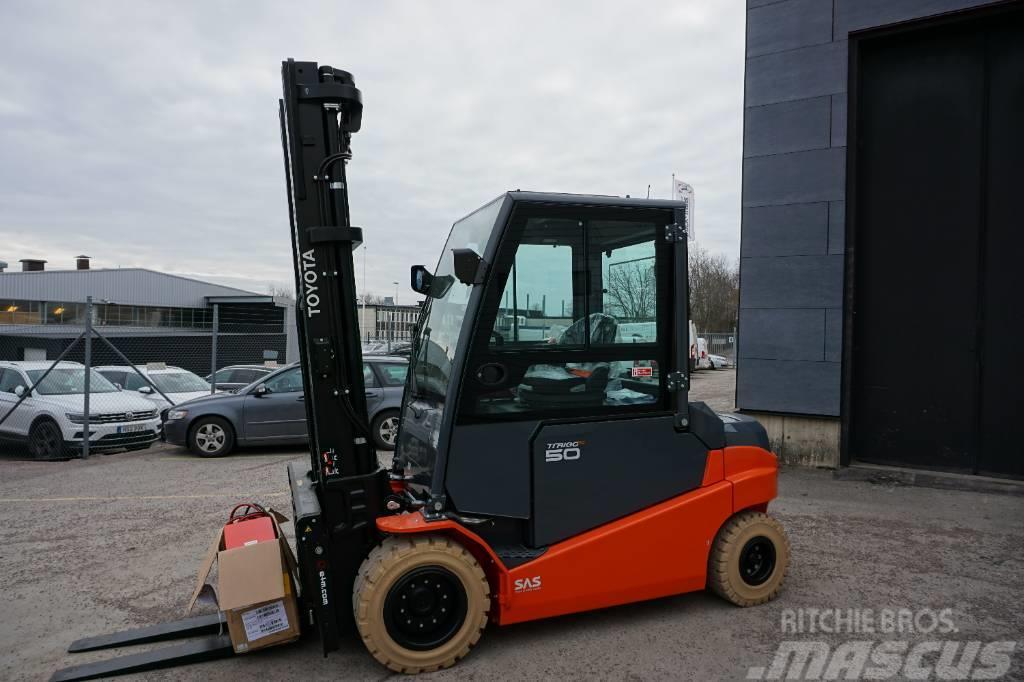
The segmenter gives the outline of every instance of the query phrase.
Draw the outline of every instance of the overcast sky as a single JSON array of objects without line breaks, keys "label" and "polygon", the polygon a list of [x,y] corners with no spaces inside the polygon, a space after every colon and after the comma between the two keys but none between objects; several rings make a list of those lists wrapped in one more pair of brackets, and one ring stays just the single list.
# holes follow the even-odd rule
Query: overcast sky
[{"label": "overcast sky", "polygon": [[[290,56],[350,70],[364,96],[363,130],[354,137],[349,179],[353,223],[366,230],[368,291],[391,296],[398,280],[400,301],[414,298],[407,285],[410,264],[434,264],[451,223],[508,188],[621,195],[668,197],[672,172],[695,187],[699,244],[735,259],[739,240],[744,9],[741,0],[648,2],[330,2],[135,2],[1,2],[0,82],[0,261],[40,256],[53,268],[71,267],[79,252],[93,257],[93,267],[150,267],[266,293],[268,286],[293,287],[287,211],[277,113],[281,61]],[[361,287],[363,259],[358,255],[357,280]]]}]

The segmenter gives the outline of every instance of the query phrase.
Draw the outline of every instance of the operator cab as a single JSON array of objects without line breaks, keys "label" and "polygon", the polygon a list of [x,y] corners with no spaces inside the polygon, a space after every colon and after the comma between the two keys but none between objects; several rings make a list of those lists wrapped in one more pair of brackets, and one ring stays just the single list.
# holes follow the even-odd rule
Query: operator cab
[{"label": "operator cab", "polygon": [[708,450],[724,445],[723,423],[701,403],[686,407],[686,362],[688,346],[686,299],[686,238],[671,231],[684,222],[685,202],[509,191],[454,224],[434,273],[413,267],[413,287],[426,295],[413,349],[393,470],[407,482],[406,488],[423,503],[460,514],[478,514],[499,525],[502,519],[522,519],[525,545],[545,545],[700,485]]}]

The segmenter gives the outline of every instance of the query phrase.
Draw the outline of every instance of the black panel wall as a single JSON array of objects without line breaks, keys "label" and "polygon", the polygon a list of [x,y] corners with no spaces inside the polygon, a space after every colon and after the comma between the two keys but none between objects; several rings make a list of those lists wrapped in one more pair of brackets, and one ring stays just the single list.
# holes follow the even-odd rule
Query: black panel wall
[{"label": "black panel wall", "polygon": [[1022,281],[1016,258],[1021,246],[1020,220],[1014,220],[1013,194],[1024,175],[1020,122],[1024,117],[1022,46],[1024,38],[1018,13],[989,18],[970,17],[925,28],[862,39],[857,42],[855,149],[855,228],[852,236],[854,273],[851,349],[847,357],[850,391],[847,409],[849,455],[858,460],[960,471],[1020,475],[1024,470],[1016,454],[1022,449],[1006,436],[1016,406],[1010,387],[1024,381],[1019,352],[1013,352],[1020,325],[1016,300]]}]

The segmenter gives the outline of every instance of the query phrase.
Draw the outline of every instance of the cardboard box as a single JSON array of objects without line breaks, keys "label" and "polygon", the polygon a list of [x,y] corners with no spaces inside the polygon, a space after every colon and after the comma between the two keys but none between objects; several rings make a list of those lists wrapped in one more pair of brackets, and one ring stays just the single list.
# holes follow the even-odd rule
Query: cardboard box
[{"label": "cardboard box", "polygon": [[274,510],[268,510],[272,517],[275,539],[264,541],[253,541],[239,547],[225,549],[223,528],[210,546],[198,575],[196,587],[186,611],[191,611],[202,592],[212,589],[206,582],[215,562],[218,568],[217,586],[214,592],[218,607],[224,612],[235,653],[242,653],[292,641],[299,637],[300,631],[296,593],[297,571],[295,558],[279,525],[288,519]]}]

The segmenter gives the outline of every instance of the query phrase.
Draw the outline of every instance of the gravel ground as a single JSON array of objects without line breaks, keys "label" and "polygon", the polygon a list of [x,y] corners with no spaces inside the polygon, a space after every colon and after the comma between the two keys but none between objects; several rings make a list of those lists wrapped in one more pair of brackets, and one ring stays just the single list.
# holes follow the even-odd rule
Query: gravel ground
[{"label": "gravel ground", "polygon": [[[445,679],[630,678],[744,679],[749,666],[767,666],[784,635],[779,629],[784,610],[800,608],[952,608],[958,632],[947,637],[959,640],[1020,640],[1023,631],[1024,575],[1024,498],[836,481],[828,472],[794,469],[782,472],[780,498],[772,507],[791,535],[794,560],[783,596],[768,605],[742,610],[700,593],[487,631],[475,651],[455,668],[436,675]],[[305,456],[303,452],[251,451],[221,460],[200,460],[167,445],[145,452],[116,454],[60,464],[1,460],[0,501],[0,582],[6,602],[0,622],[0,679],[44,679],[58,667],[106,657],[103,652],[68,656],[64,648],[77,637],[179,618],[206,546],[234,502],[253,499],[288,509],[285,462]],[[195,666],[145,674],[145,679],[171,680],[230,679],[379,679],[387,675],[352,638],[325,660],[315,640]],[[1024,644],[1018,643],[1011,675],[1024,678]],[[829,643],[876,637],[846,634],[823,637]]]},{"label": "gravel ground", "polygon": [[689,397],[690,401],[702,401],[706,403],[714,410],[718,412],[735,412],[735,388],[736,376],[735,369],[699,370],[691,374],[691,384]]}]

